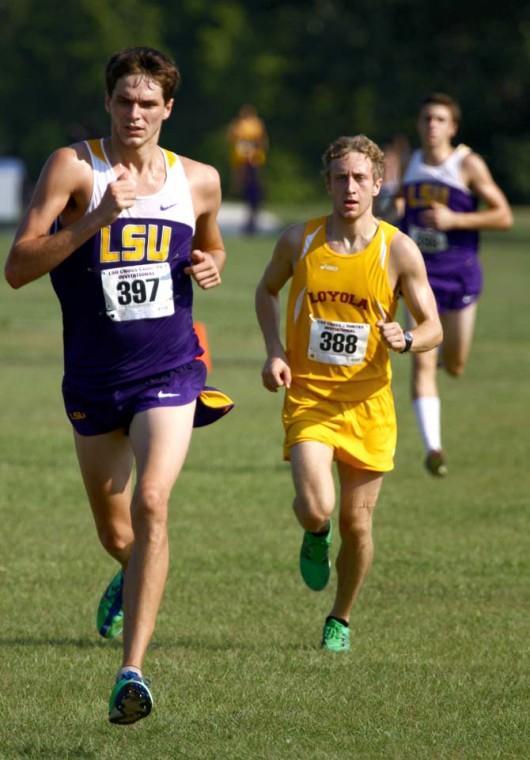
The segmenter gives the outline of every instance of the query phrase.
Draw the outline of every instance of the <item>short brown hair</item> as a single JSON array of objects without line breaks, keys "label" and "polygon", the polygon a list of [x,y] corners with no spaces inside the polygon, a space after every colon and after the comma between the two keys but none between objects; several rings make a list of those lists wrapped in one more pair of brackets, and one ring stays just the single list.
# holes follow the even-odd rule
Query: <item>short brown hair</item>
[{"label": "short brown hair", "polygon": [[333,160],[340,158],[352,152],[357,152],[362,154],[371,160],[372,166],[373,176],[375,180],[382,179],[384,170],[384,156],[383,152],[376,143],[363,134],[352,136],[343,136],[338,138],[329,145],[322,156],[323,172],[327,179],[329,176],[330,165]]},{"label": "short brown hair", "polygon": [[129,74],[140,74],[150,78],[159,84],[162,90],[164,99],[166,103],[173,97],[175,91],[180,83],[180,72],[173,60],[158,50],[147,47],[135,47],[122,50],[114,54],[107,63],[105,74],[106,87],[108,96],[111,97],[118,79]]},{"label": "short brown hair", "polygon": [[453,121],[458,125],[461,120],[461,109],[459,104],[453,97],[441,92],[433,92],[421,100],[420,105],[420,112],[426,105],[441,105],[446,107],[450,111]]}]

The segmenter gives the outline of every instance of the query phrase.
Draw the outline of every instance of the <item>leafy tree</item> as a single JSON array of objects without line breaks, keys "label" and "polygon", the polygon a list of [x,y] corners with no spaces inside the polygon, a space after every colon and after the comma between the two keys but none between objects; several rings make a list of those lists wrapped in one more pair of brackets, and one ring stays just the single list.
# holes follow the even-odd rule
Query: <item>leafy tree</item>
[{"label": "leafy tree", "polygon": [[530,183],[517,156],[528,145],[530,56],[530,5],[506,0],[501,8],[471,0],[465,3],[448,0],[419,4],[414,0],[245,0],[114,0],[75,0],[65,4],[55,0],[0,0],[0,44],[4,53],[0,81],[0,94],[4,106],[0,129],[0,151],[23,156],[34,177],[48,152],[67,141],[106,132],[108,122],[103,106],[103,68],[110,54],[119,48],[146,43],[171,53],[181,68],[183,81],[172,118],[164,128],[164,142],[171,148],[217,165],[224,176],[227,171],[226,126],[243,103],[253,103],[267,123],[271,141],[268,177],[270,198],[305,196],[311,187],[319,188],[319,156],[329,142],[340,134],[364,132],[380,142],[396,132],[406,133],[414,143],[417,102],[431,90],[447,91],[461,101],[464,114],[460,138],[485,155],[498,179],[515,200],[527,199]]},{"label": "leafy tree", "polygon": [[121,47],[147,42],[163,48],[163,40],[159,32],[161,21],[160,9],[141,0],[116,0],[111,5],[104,0],[77,0],[67,3],[51,0],[42,3],[31,0],[14,0],[4,3],[4,19],[0,29],[0,44],[4,53],[0,84],[0,96],[8,114],[7,127],[5,116],[0,135],[0,150],[21,155],[27,163],[31,174],[36,176],[44,159],[52,150],[70,141],[107,131],[107,119],[103,105],[104,93],[103,69],[109,56]]}]

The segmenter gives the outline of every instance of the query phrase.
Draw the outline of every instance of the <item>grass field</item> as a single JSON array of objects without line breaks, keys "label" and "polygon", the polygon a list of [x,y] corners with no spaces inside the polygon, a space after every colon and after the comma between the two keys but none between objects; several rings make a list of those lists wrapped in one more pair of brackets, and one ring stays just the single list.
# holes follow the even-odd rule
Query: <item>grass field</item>
[{"label": "grass field", "polygon": [[1,519],[0,594],[0,758],[85,759],[110,760],[115,758],[269,760],[344,758],[529,758],[529,734],[530,388],[529,293],[530,213],[520,210],[512,233],[484,235],[485,293],[480,306],[476,340],[468,371],[460,382],[441,377],[445,446],[450,458],[450,477],[435,482],[421,469],[422,453],[407,395],[408,357],[394,357],[395,389],[400,429],[396,470],[386,479],[375,520],[376,559],[352,619],[352,651],[344,657],[318,651],[322,623],[331,601],[332,589],[315,595],[303,586],[296,567],[301,534],[290,511],[292,491],[288,469],[281,459],[280,397],[261,390],[260,373],[263,355],[252,306],[254,285],[271,251],[271,239],[228,239],[229,260],[222,288],[197,296],[196,318],[206,321],[214,364],[211,381],[231,394],[238,406],[223,422],[196,432],[188,461],[172,497],[170,520],[172,556],[168,587],[145,669],[153,685],[155,709],[150,719],[125,728],[107,724],[107,699],[120,656],[120,644],[98,640],[94,627],[96,602],[116,567],[98,545],[80,480],[60,395],[61,334],[58,308],[47,277],[15,293],[0,283],[0,388],[2,403],[0,434],[0,515]]}]

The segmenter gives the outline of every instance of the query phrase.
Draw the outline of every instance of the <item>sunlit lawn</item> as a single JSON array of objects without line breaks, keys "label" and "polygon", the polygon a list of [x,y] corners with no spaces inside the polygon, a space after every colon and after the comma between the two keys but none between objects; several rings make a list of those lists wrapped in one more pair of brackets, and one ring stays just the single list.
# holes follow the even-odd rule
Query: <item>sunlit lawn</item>
[{"label": "sunlit lawn", "polygon": [[292,491],[288,469],[281,460],[280,395],[267,394],[260,385],[262,347],[253,313],[253,289],[274,242],[267,238],[227,240],[230,256],[222,288],[197,298],[196,317],[206,322],[214,366],[211,382],[233,395],[238,407],[218,425],[195,432],[190,457],[172,498],[170,521],[172,559],[166,595],[146,667],[156,701],[152,717],[132,727],[113,727],[106,721],[107,699],[120,655],[120,644],[99,641],[94,628],[95,604],[116,567],[97,542],[76,465],[69,426],[62,409],[60,381],[62,367],[59,311],[47,277],[15,293],[0,283],[0,343],[2,418],[0,429],[1,621],[0,759],[15,758],[231,758],[528,758],[528,677],[530,534],[529,499],[530,355],[528,307],[530,216],[520,211],[512,234],[485,235],[486,291],[480,307],[475,346],[467,375],[458,383],[442,376],[444,434],[452,471],[446,481],[434,481],[421,469],[422,452],[408,400],[408,357],[394,357],[395,383],[400,429],[396,469],[387,479],[375,518],[376,560],[352,619],[353,649],[347,656],[323,654],[318,648],[321,626],[330,604],[332,589],[315,595],[304,587],[296,572],[300,533],[290,510]]}]

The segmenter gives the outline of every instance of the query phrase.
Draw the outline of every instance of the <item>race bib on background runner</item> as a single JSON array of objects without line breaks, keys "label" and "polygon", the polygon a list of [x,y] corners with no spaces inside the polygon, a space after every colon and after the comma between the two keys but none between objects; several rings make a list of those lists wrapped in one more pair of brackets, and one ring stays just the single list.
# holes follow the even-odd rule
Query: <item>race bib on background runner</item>
[{"label": "race bib on background runner", "polygon": [[101,271],[102,284],[106,307],[107,316],[114,321],[129,321],[143,319],[149,319],[169,316],[174,313],[173,288],[170,266],[168,262],[137,266],[110,268]]},{"label": "race bib on background runner", "polygon": [[370,325],[365,323],[355,323],[331,321],[312,318],[308,351],[308,358],[328,364],[341,365],[354,365],[362,363],[365,358],[370,330]]},{"label": "race bib on background runner", "polygon": [[448,240],[445,232],[431,228],[425,228],[414,225],[410,225],[408,233],[410,237],[414,240],[422,252],[426,254],[444,252],[448,247]]}]

